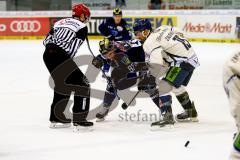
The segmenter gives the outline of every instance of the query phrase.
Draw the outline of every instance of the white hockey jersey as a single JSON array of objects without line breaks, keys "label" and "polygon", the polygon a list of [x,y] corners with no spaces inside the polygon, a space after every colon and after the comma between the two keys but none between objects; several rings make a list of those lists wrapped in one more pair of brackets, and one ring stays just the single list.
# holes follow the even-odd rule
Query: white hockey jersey
[{"label": "white hockey jersey", "polygon": [[[144,43],[143,46],[146,55],[146,59],[151,63],[156,63],[156,59],[157,59],[157,63],[166,66],[166,65],[171,66],[178,66],[184,61],[189,63],[194,67],[200,66],[199,65],[198,59],[190,43],[182,36],[184,35],[179,29],[169,26],[161,26],[151,33]],[[154,58],[150,57],[154,55]]]},{"label": "white hockey jersey", "polygon": [[[225,85],[234,78],[240,78],[240,51],[237,51],[232,55],[229,57],[224,66],[223,77],[223,82]],[[240,83],[239,86],[240,88]]]}]

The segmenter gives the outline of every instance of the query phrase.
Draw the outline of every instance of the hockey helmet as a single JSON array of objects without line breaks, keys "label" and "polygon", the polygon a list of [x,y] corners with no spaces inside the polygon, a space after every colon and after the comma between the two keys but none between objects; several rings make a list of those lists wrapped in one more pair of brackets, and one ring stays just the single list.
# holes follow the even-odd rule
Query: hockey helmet
[{"label": "hockey helmet", "polygon": [[134,31],[135,32],[139,31],[143,31],[143,30],[147,29],[151,31],[152,31],[152,27],[151,22],[147,19],[139,19],[135,20],[133,27]]},{"label": "hockey helmet", "polygon": [[99,52],[103,55],[107,54],[107,53],[115,48],[113,42],[106,38],[105,38],[99,42]]},{"label": "hockey helmet", "polygon": [[86,17],[86,22],[89,20],[90,16],[90,11],[88,7],[82,3],[78,4],[77,4],[73,6],[72,11],[72,16],[75,17],[80,17],[82,13],[83,15],[84,13],[85,19]]},{"label": "hockey helmet", "polygon": [[122,15],[122,11],[121,8],[115,8],[113,11],[113,15],[115,16],[116,15]]}]

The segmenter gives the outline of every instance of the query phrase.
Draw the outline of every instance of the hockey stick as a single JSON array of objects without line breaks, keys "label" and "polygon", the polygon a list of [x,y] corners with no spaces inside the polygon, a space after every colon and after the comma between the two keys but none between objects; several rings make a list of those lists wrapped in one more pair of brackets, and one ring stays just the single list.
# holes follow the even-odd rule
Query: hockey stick
[{"label": "hockey stick", "polygon": [[[131,100],[128,104],[124,103],[123,102],[122,107],[125,111],[127,109],[137,96],[140,92],[140,90],[138,90],[138,91]],[[140,78],[140,82],[143,80],[141,76]]]},{"label": "hockey stick", "polygon": [[[93,53],[90,47],[90,45],[88,37],[86,37],[86,40],[88,48],[90,52],[94,58],[96,57]],[[110,77],[109,79],[105,73],[102,68],[99,69],[103,72],[102,73],[107,80],[108,84],[112,84],[111,79],[110,81]],[[113,90],[114,88],[114,93],[118,99],[119,101],[120,99],[120,98],[118,94],[117,95],[117,91],[112,85]],[[126,106],[126,103],[125,104]]]},{"label": "hockey stick", "polygon": [[140,92],[140,90],[138,90],[138,91],[131,100],[128,104],[124,103],[123,102],[122,107],[125,111],[129,106],[130,104],[131,106],[131,104]]}]

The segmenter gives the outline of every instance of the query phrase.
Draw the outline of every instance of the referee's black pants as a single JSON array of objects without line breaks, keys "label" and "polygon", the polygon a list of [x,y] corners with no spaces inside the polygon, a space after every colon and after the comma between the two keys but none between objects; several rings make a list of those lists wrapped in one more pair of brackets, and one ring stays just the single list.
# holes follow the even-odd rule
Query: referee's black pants
[{"label": "referee's black pants", "polygon": [[68,123],[72,121],[66,118],[64,114],[70,97],[71,93],[74,92],[74,103],[72,112],[73,114],[73,123],[82,122],[80,121],[85,121],[89,111],[90,101],[90,86],[88,81],[85,75],[81,71],[76,64],[68,54],[62,49],[54,44],[47,44],[43,57],[44,62],[52,77],[54,81],[54,96],[53,101],[51,106],[50,119],[51,122],[55,122]]}]

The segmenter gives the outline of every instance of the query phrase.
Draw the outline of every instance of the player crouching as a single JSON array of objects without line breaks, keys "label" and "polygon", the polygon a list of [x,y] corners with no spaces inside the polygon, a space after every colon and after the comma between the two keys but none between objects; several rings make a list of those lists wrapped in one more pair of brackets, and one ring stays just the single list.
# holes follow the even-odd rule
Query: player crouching
[{"label": "player crouching", "polygon": [[[101,55],[93,59],[92,63],[96,68],[100,68],[104,65],[104,60],[109,60],[110,65],[112,68],[111,77],[109,77],[108,84],[104,97],[103,107],[101,111],[96,114],[96,118],[101,119],[99,120],[103,119],[108,113],[111,105],[113,101],[117,95],[117,90],[123,90],[131,87],[137,83],[139,91],[143,91],[147,93],[151,98],[155,105],[161,110],[162,108],[159,107],[160,101],[158,91],[156,87],[155,77],[151,75],[148,69],[148,65],[145,62],[145,55],[142,47],[140,41],[136,40],[126,41],[119,41],[115,42],[105,39],[99,42],[100,47],[100,51]],[[162,123],[162,127],[168,124],[174,124],[174,121],[170,121]]]}]

